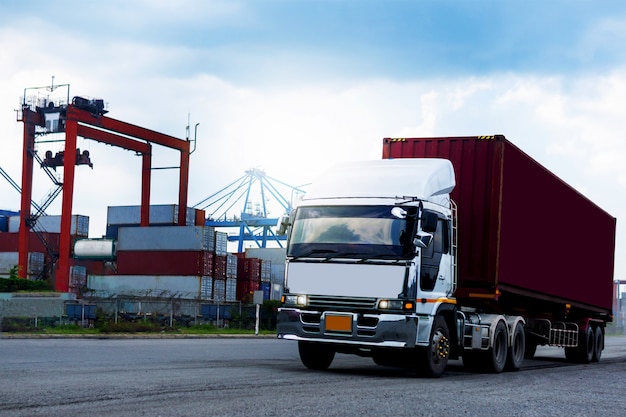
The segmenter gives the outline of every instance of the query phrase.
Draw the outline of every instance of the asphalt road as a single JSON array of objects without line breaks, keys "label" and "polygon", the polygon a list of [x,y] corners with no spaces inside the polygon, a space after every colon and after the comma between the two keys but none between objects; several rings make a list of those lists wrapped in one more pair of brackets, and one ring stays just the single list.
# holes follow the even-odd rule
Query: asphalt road
[{"label": "asphalt road", "polygon": [[298,359],[296,343],[268,338],[173,339],[0,339],[0,416],[346,416],[626,416],[626,337],[608,337],[601,363],[586,365],[565,364],[562,350],[539,347],[535,360],[526,360],[521,371],[494,375],[468,373],[454,360],[440,379],[418,379],[406,370],[376,366],[371,359],[339,354],[327,372],[306,371]]}]

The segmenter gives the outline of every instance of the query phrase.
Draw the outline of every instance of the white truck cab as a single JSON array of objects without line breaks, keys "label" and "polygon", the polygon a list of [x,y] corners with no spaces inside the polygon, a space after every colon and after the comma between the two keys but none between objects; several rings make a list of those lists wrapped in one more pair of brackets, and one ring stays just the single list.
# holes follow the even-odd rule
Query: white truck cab
[{"label": "white truck cab", "polygon": [[298,341],[301,360],[308,368],[325,369],[330,365],[336,352],[353,353],[372,357],[379,364],[409,363],[430,376],[440,376],[460,335],[450,333],[456,326],[454,238],[454,208],[449,196],[456,183],[451,162],[444,159],[429,158],[425,159],[390,159],[348,163],[330,170],[316,181],[283,226],[289,230],[283,303],[278,316],[278,338]]}]

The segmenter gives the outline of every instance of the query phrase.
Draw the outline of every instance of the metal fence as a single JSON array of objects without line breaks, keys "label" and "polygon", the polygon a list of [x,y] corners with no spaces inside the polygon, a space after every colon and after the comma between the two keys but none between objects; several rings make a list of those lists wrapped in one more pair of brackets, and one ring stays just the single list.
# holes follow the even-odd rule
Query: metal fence
[{"label": "metal fence", "polygon": [[[209,324],[219,327],[243,328],[248,329],[254,328],[256,313],[255,305],[238,302],[218,302],[210,300],[176,298],[144,297],[123,295],[119,295],[115,297],[99,298],[92,297],[83,299],[83,303],[93,304],[100,319],[113,321],[115,324],[121,321],[130,322],[144,321],[168,327],[192,326],[194,325]],[[272,328],[275,324],[275,313],[262,308],[260,320],[262,328]]]}]

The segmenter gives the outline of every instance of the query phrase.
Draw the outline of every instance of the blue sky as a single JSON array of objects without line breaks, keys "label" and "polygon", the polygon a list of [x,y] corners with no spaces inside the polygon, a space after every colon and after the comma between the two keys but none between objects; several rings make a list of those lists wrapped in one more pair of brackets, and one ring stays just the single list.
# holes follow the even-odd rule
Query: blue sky
[{"label": "blue sky", "polygon": [[[382,137],[409,136],[502,134],[618,219],[618,251],[616,255],[616,278],[626,279],[626,230],[619,221],[626,213],[626,145],[623,134],[626,120],[626,4],[622,1],[483,1],[477,0],[355,1],[326,0],[170,1],[0,1],[0,132],[3,144],[0,164],[15,180],[20,180],[21,128],[15,116],[24,88],[49,84],[53,75],[57,84],[70,83],[70,94],[102,98],[109,104],[109,116],[183,138],[187,122],[200,123],[197,151],[192,155],[189,204],[196,203],[242,175],[249,168],[262,168],[271,176],[295,185],[305,184],[326,167],[343,160],[380,158]],[[107,205],[139,204],[140,162],[133,154],[85,140],[78,147],[90,150],[95,169],[79,167],[73,212],[90,216],[92,235],[104,234]],[[154,171],[152,203],[176,203],[177,174]],[[0,180],[0,209],[19,209],[19,195]],[[176,164],[177,154],[156,149],[154,166]],[[41,172],[35,172],[35,201],[51,187]]]}]

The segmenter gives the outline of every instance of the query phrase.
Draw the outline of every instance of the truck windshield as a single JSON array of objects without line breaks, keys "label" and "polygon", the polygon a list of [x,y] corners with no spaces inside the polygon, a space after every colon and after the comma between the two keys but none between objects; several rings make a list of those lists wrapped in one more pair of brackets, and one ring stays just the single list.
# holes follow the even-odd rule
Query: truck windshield
[{"label": "truck windshield", "polygon": [[297,209],[293,223],[287,253],[291,257],[308,257],[331,258],[337,257],[352,258],[364,258],[397,259],[411,254],[407,230],[407,220],[394,217],[391,213],[392,206],[317,206],[313,207],[301,207]]}]

